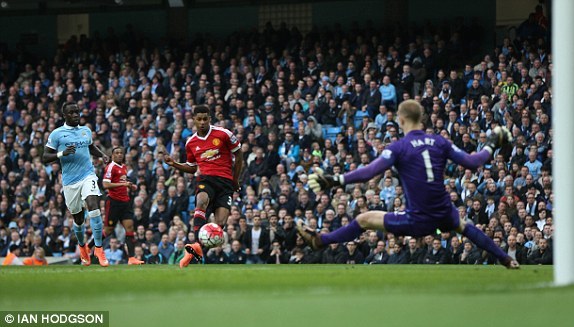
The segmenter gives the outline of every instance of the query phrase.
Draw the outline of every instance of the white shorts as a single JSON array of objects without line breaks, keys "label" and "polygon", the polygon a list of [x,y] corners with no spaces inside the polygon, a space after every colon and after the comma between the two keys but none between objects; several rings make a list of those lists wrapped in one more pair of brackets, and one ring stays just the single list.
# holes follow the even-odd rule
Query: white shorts
[{"label": "white shorts", "polygon": [[69,185],[63,187],[64,196],[67,207],[72,214],[76,214],[82,211],[85,199],[89,196],[93,195],[98,196],[102,195],[98,186],[98,177],[95,175],[89,175],[83,180],[73,184]]}]

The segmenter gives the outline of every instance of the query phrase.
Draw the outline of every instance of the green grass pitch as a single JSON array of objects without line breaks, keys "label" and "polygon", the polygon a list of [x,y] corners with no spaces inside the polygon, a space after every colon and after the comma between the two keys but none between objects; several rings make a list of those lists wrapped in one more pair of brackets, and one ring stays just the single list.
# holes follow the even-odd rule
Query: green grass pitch
[{"label": "green grass pitch", "polygon": [[105,268],[94,266],[4,267],[0,269],[0,310],[97,310],[110,311],[110,326],[388,326],[572,326],[572,309],[574,301],[574,287],[551,288],[552,267],[527,266],[517,271],[509,271],[499,266],[466,266],[354,265],[255,265],[239,266],[195,265],[182,270],[174,266],[120,266]]}]

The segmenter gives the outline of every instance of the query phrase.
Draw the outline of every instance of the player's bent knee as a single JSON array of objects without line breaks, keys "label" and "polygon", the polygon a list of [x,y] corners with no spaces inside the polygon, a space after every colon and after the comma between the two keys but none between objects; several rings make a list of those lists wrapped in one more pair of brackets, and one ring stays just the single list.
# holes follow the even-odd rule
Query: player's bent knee
[{"label": "player's bent knee", "polygon": [[209,198],[207,194],[208,193],[201,193],[197,195],[196,200],[196,206],[197,206],[202,209],[204,209],[208,206],[209,202]]},{"label": "player's bent knee", "polygon": [[128,232],[132,232],[133,230],[133,221],[129,220],[125,220],[123,223],[123,226],[127,233]]},{"label": "player's bent knee", "polygon": [[363,213],[356,217],[357,222],[361,228],[366,229],[373,229],[384,230],[384,219],[386,212],[380,211],[372,211],[370,212]]},{"label": "player's bent knee", "polygon": [[369,216],[366,214],[361,214],[356,218],[359,225],[360,226],[363,228],[368,227],[369,223]]},{"label": "player's bent knee", "polygon": [[94,210],[88,211],[88,216],[91,218],[93,218],[101,216],[101,212],[100,209],[98,209]]}]

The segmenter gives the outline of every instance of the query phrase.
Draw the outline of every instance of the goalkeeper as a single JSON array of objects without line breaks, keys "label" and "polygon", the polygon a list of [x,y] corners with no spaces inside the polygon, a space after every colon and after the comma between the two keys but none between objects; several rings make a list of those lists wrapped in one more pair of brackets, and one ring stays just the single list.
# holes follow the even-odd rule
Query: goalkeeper
[{"label": "goalkeeper", "polygon": [[464,235],[479,247],[494,255],[503,265],[510,269],[520,268],[518,262],[509,256],[479,229],[459,218],[458,210],[451,203],[450,198],[443,185],[443,172],[448,159],[469,168],[476,168],[487,162],[495,150],[511,141],[511,133],[505,128],[497,127],[493,129],[483,150],[470,156],[440,136],[426,134],[421,130],[423,109],[417,101],[408,100],[399,104],[398,115],[399,124],[405,134],[404,138],[391,144],[382,152],[381,156],[367,166],[340,176],[324,175],[320,168],[309,176],[309,186],[316,193],[330,188],[348,183],[364,183],[394,165],[398,171],[401,178],[406,200],[406,212],[398,212],[370,211],[359,215],[349,224],[330,233],[318,235],[308,229],[299,221],[297,227],[299,234],[315,249],[324,248],[327,244],[346,242],[356,239],[367,229],[387,231],[397,236],[407,236],[420,237],[434,233],[438,229],[445,231],[454,230]]}]

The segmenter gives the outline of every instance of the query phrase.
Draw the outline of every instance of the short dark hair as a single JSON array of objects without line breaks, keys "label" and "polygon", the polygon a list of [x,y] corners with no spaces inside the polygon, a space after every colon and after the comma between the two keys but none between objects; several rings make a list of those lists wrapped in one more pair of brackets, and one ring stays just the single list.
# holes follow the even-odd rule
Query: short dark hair
[{"label": "short dark hair", "polygon": [[62,113],[65,114],[66,114],[66,108],[69,106],[78,106],[76,102],[67,102],[63,103],[63,104],[61,108]]},{"label": "short dark hair", "polygon": [[208,106],[204,105],[199,105],[195,107],[193,113],[194,116],[198,114],[204,113],[209,114],[210,112],[210,110]]}]

